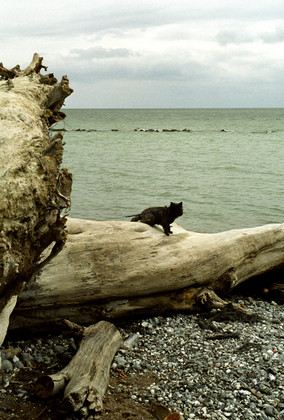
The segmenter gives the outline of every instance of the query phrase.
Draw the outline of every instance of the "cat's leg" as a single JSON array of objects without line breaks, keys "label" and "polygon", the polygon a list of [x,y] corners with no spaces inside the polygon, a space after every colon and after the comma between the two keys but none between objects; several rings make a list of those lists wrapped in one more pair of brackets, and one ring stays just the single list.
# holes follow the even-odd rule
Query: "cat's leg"
[{"label": "cat's leg", "polygon": [[164,230],[164,232],[168,237],[170,233],[172,233],[170,229],[170,225],[168,224],[163,224],[162,226]]},{"label": "cat's leg", "polygon": [[147,215],[142,215],[141,218],[141,222],[145,223],[151,226],[152,228],[155,224],[155,217],[151,214],[145,214]]}]

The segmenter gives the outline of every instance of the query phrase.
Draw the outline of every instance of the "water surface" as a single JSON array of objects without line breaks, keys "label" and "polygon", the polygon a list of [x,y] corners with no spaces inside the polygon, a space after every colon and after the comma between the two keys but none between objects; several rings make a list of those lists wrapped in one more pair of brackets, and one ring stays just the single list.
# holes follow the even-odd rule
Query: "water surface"
[{"label": "water surface", "polygon": [[284,158],[284,109],[91,109],[81,110],[66,110],[67,119],[53,127],[67,129],[64,135],[65,144],[64,164],[73,174],[72,209],[69,216],[97,220],[130,220],[124,216],[135,214],[150,206],[167,205],[172,201],[184,203],[184,215],[176,221],[186,229],[203,232],[215,232],[235,228],[251,227],[264,224],[283,222],[284,182],[283,166]]}]

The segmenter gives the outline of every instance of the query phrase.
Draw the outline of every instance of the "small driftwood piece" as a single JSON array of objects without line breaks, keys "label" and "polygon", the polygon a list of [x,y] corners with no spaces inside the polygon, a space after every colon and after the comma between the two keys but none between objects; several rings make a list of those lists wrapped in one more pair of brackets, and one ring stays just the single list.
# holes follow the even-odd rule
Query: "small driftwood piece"
[{"label": "small driftwood piece", "polygon": [[46,398],[64,391],[63,406],[64,410],[69,413],[74,413],[81,418],[95,418],[101,414],[103,407],[103,398],[107,388],[108,384],[110,366],[114,356],[121,344],[121,335],[114,325],[105,321],[101,321],[95,325],[92,325],[86,328],[80,327],[73,323],[69,322],[69,326],[75,331],[75,335],[82,333],[83,337],[78,351],[69,364],[59,372],[52,375],[44,376],[40,377],[37,381],[35,391],[37,395],[42,398]]}]

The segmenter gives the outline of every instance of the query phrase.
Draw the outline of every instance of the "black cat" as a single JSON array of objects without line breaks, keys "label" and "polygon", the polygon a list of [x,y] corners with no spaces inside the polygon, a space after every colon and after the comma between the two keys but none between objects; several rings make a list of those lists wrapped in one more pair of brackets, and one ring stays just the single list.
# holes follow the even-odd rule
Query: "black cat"
[{"label": "black cat", "polygon": [[169,207],[166,206],[162,207],[151,207],[144,210],[141,214],[135,216],[130,220],[134,222],[140,221],[149,225],[153,227],[156,223],[162,226],[164,230],[164,233],[168,236],[173,233],[170,229],[170,224],[174,222],[175,219],[183,214],[183,206],[182,202],[176,203],[171,202]]}]

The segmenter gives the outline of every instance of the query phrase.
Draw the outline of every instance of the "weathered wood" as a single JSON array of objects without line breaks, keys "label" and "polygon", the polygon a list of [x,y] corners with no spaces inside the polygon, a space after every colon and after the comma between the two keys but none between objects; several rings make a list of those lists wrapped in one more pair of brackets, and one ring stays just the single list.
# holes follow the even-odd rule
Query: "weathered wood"
[{"label": "weathered wood", "polygon": [[77,353],[68,365],[62,370],[56,374],[40,377],[37,381],[35,391],[38,396],[42,398],[47,398],[60,392],[64,391],[64,395],[63,404],[68,412],[75,412],[82,418],[98,415],[102,412],[103,404],[103,398],[108,385],[109,371],[114,356],[121,344],[121,335],[114,325],[101,320],[98,324],[89,326],[83,330],[83,338]]},{"label": "weathered wood", "polygon": [[58,256],[43,270],[40,276],[19,296],[19,300],[11,319],[11,328],[44,328],[46,322],[58,323],[66,317],[75,322],[82,322],[82,309],[86,324],[102,319],[111,319],[133,315],[161,313],[172,311],[181,311],[196,310],[206,307],[222,307],[227,303],[217,295],[224,295],[246,280],[277,267],[284,263],[284,224],[267,225],[248,229],[233,230],[214,234],[205,234],[189,232],[174,224],[173,228],[174,234],[167,238],[159,228],[152,228],[146,224],[126,222],[101,222],[73,219],[68,219],[67,225],[69,233],[67,242]]},{"label": "weathered wood", "polygon": [[46,71],[47,71],[47,67],[42,65],[43,57],[41,57],[36,53],[35,53],[32,60],[30,64],[26,69],[22,70],[21,69],[19,65],[17,65],[11,69],[10,70],[5,68],[1,62],[0,65],[0,76],[6,80],[16,78],[14,77],[25,76],[30,75],[34,73],[39,74],[42,68]]},{"label": "weathered wood", "polygon": [[[6,305],[0,314],[0,344],[1,346],[6,336],[7,331],[8,329],[10,316],[12,312],[13,311],[17,301],[17,296],[13,295]],[[2,360],[1,356],[0,359],[0,369],[1,371]]]},{"label": "weathered wood", "polygon": [[[49,150],[53,141],[49,135],[49,127],[55,120],[66,117],[59,110],[65,98],[73,92],[68,86],[68,80],[65,75],[60,83],[53,77],[44,77],[39,73],[42,68],[47,69],[42,64],[42,58],[36,53],[30,65],[24,71],[17,66],[10,70],[0,65],[0,148],[1,152],[0,171],[0,314],[4,311],[13,297],[18,295],[22,289],[24,283],[29,281],[33,275],[55,256],[59,252],[66,240],[66,236],[64,211],[68,211],[70,204],[69,196],[71,191],[72,179],[71,174],[65,169],[60,169],[63,150],[62,136],[57,136],[54,146]],[[53,245],[45,259],[41,259],[41,254],[52,242]]]}]

